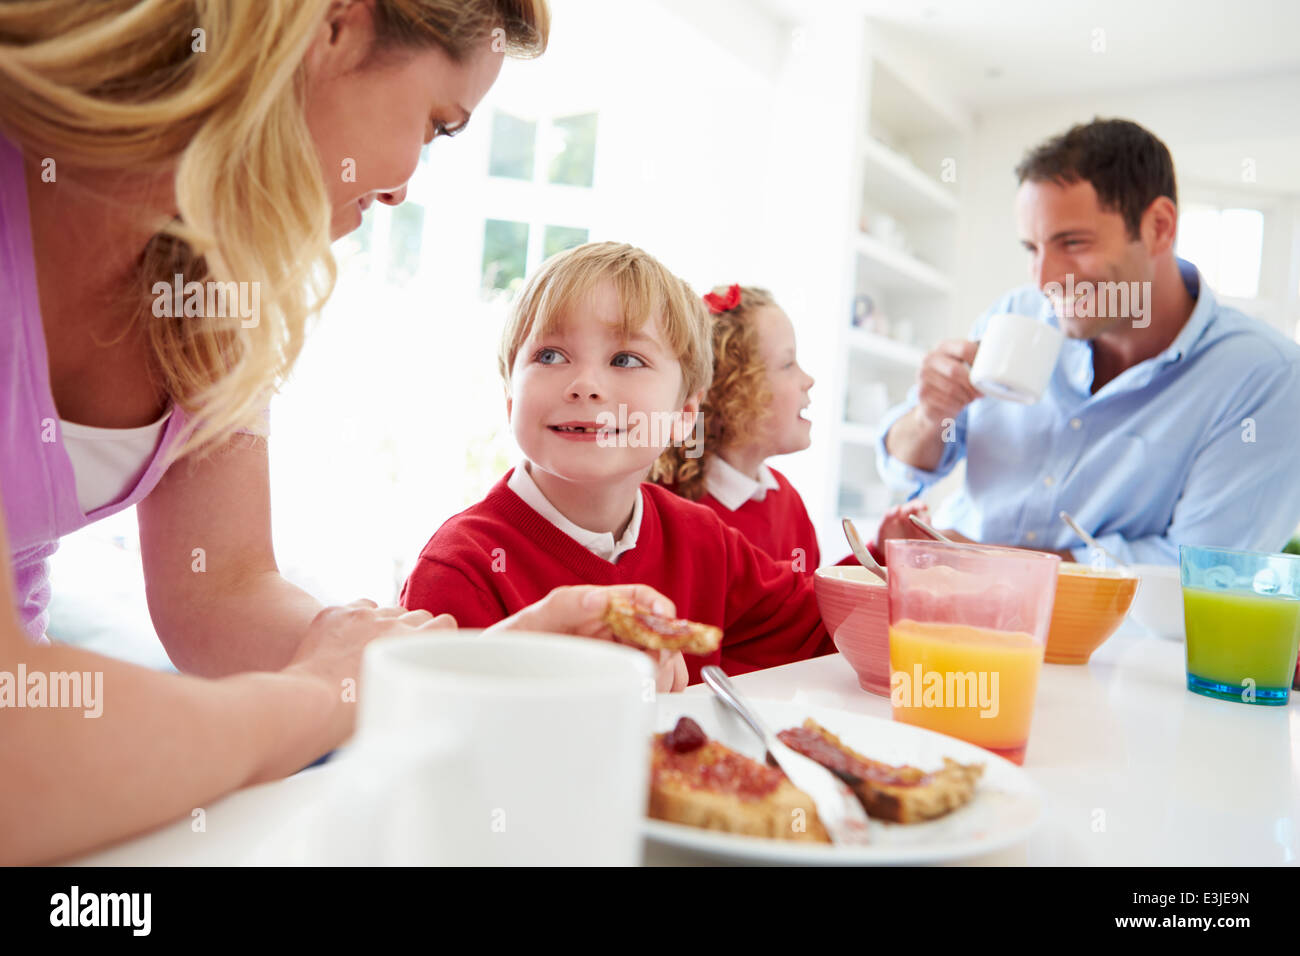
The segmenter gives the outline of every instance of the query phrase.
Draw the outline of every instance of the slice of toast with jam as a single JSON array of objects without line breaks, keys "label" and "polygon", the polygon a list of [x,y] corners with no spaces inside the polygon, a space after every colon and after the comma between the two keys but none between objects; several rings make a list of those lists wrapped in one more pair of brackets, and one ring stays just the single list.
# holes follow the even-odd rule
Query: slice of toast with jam
[{"label": "slice of toast with jam", "polygon": [[672,732],[654,735],[652,751],[649,816],[656,819],[736,834],[788,840],[830,843],[811,798],[793,785],[780,769],[756,761],[708,738],[695,720],[682,716]]},{"label": "slice of toast with jam", "polygon": [[611,598],[606,611],[605,621],[619,640],[645,649],[678,651],[698,655],[710,655],[719,648],[723,633],[718,627],[662,616],[639,608],[626,598]]},{"label": "slice of toast with jam", "polygon": [[913,823],[940,817],[966,804],[972,797],[983,770],[983,764],[964,765],[945,757],[942,769],[927,772],[911,766],[895,766],[871,759],[856,752],[810,718],[801,727],[782,731],[776,734],[787,746],[826,767],[846,782],[859,798],[869,816],[901,823]]}]

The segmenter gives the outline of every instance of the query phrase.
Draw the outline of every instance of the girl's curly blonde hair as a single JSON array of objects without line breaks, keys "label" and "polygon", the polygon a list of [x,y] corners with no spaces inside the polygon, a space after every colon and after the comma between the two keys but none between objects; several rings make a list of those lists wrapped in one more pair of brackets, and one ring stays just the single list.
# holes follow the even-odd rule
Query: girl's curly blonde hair
[{"label": "girl's curly blonde hair", "polygon": [[[730,310],[711,316],[713,352],[713,373],[712,384],[701,406],[702,426],[702,448],[691,442],[667,448],[652,466],[650,480],[673,489],[679,496],[695,501],[704,495],[707,469],[720,450],[728,446],[746,443],[767,414],[771,397],[766,383],[767,369],[760,352],[755,316],[759,309],[777,305],[771,293],[761,288],[743,285],[739,302]],[[718,286],[712,290],[715,295],[726,296],[729,286]]]}]

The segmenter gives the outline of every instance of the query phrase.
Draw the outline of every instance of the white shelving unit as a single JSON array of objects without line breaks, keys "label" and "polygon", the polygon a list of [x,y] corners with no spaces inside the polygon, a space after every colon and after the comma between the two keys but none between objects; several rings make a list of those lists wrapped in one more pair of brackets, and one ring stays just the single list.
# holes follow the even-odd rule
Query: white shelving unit
[{"label": "white shelving unit", "polygon": [[[841,325],[834,391],[838,419],[834,425],[835,460],[823,499],[830,505],[817,521],[823,540],[838,539],[840,518],[852,516],[865,533],[873,533],[884,511],[902,497],[886,487],[877,474],[875,445],[885,410],[903,399],[915,380],[926,351],[951,333],[962,179],[959,174],[972,127],[971,115],[946,92],[932,87],[923,65],[898,62],[877,41],[867,20],[861,102],[866,106],[858,118],[855,195],[858,203],[847,240],[852,253],[846,288],[850,299]],[[875,310],[858,326],[852,318],[866,296]]]},{"label": "white shelving unit", "polygon": [[869,135],[862,142],[861,146],[866,173],[877,187],[882,197],[891,197],[894,207],[905,213],[928,214],[957,214],[958,201],[954,194],[910,161]]},{"label": "white shelving unit", "polygon": [[914,371],[919,370],[925,354],[922,349],[902,343],[884,336],[858,329],[850,329],[845,336],[845,343],[850,350],[873,356],[883,361],[890,362]]}]

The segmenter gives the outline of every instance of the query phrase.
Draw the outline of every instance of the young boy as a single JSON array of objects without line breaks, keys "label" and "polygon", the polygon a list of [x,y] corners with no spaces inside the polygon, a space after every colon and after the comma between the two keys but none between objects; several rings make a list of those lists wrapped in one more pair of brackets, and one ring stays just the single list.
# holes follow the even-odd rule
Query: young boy
[{"label": "young boy", "polygon": [[764,554],[710,510],[643,480],[662,449],[691,433],[712,373],[710,329],[703,303],[688,286],[642,250],[623,244],[591,243],[550,258],[522,289],[503,335],[500,357],[508,419],[525,460],[496,483],[483,501],[447,521],[427,543],[400,596],[404,607],[453,614],[461,627],[486,627],[566,584],[647,584],[675,602],[677,616],[723,628],[723,648],[709,656],[686,655],[690,682],[697,682],[701,666],[718,662],[733,675],[834,651],[819,616],[810,579]]}]

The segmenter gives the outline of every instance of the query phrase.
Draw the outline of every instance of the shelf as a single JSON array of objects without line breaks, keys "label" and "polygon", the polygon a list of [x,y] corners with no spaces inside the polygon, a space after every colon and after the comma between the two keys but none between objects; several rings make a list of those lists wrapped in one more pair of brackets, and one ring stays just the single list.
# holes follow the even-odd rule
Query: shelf
[{"label": "shelf", "polygon": [[914,370],[919,369],[925,354],[921,349],[901,343],[887,337],[857,329],[851,329],[847,334],[846,340],[849,348],[857,352],[869,355]]},{"label": "shelf", "polygon": [[959,203],[953,193],[904,157],[869,135],[863,142],[861,151],[865,165],[866,181],[865,186],[866,196],[870,202],[896,214],[943,215],[956,216]]},{"label": "shelf", "polygon": [[858,233],[856,240],[856,250],[865,261],[861,272],[868,287],[880,291],[896,291],[909,293],[949,294],[952,288],[952,281],[937,269],[900,250],[890,247],[868,234]]},{"label": "shelf", "polygon": [[870,115],[872,120],[899,138],[907,139],[931,136],[963,137],[971,131],[972,122],[967,110],[924,80],[925,70],[921,64],[901,62],[897,54],[885,49],[875,49],[872,55],[872,69]]}]

